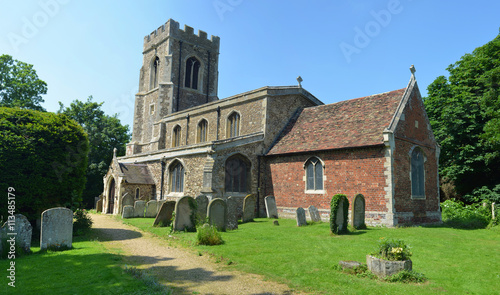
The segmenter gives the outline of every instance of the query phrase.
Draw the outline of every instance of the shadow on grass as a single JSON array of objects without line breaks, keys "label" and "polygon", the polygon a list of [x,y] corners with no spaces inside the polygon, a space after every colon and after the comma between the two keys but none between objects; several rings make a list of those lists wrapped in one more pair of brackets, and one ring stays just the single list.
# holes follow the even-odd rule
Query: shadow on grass
[{"label": "shadow on grass", "polygon": [[96,229],[92,229],[92,236],[94,236],[100,241],[118,241],[134,239],[142,237],[143,235],[139,232],[131,230],[124,229],[108,228],[94,228]]}]

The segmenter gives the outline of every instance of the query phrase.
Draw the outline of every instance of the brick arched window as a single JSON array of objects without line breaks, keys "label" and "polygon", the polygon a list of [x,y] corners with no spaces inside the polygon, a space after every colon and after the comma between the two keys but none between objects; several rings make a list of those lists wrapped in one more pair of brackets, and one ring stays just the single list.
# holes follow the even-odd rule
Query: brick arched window
[{"label": "brick arched window", "polygon": [[181,127],[178,125],[174,127],[172,137],[172,147],[176,147],[180,146],[181,140]]},{"label": "brick arched window", "polygon": [[231,192],[244,193],[249,192],[249,187],[250,169],[251,165],[249,161],[243,156],[238,154],[231,157],[226,160],[225,167],[225,192]]},{"label": "brick arched window", "polygon": [[154,88],[158,87],[159,73],[159,62],[160,62],[158,57],[155,57],[155,58],[152,64],[151,68],[150,85],[150,89],[154,89]]},{"label": "brick arched window", "polygon": [[228,118],[227,123],[227,137],[230,138],[239,136],[240,120],[240,116],[237,112],[233,112]]},{"label": "brick arched window", "polygon": [[304,164],[305,169],[306,179],[306,191],[323,191],[323,170],[324,168],[322,162],[316,157],[312,157],[306,161],[305,166]]},{"label": "brick arched window", "polygon": [[207,120],[203,119],[198,123],[197,134],[197,139],[199,143],[208,141],[207,140],[207,136],[208,124]]},{"label": "brick arched window", "polygon": [[425,184],[424,161],[424,155],[421,149],[417,147],[418,148],[414,148],[411,154],[411,192],[412,198],[425,198]]},{"label": "brick arched window", "polygon": [[170,167],[169,172],[170,176],[169,179],[170,188],[170,192],[183,192],[184,182],[184,168],[181,162],[176,160]]},{"label": "brick arched window", "polygon": [[189,57],[186,62],[185,79],[185,87],[191,88],[194,89],[198,89],[199,71],[201,64],[199,60],[194,57]]}]

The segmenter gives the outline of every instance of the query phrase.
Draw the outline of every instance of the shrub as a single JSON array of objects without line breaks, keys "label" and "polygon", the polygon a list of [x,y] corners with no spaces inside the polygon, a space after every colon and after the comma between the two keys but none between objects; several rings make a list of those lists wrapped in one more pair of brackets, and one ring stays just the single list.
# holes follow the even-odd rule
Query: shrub
[{"label": "shrub", "polygon": [[[347,225],[348,227],[348,214],[349,202],[345,194],[337,194],[333,196],[331,201],[330,224],[330,230],[332,234],[342,234],[348,232]],[[339,206],[343,199],[343,217],[342,215],[343,224],[342,228],[339,228],[339,224],[337,224],[337,214]]]},{"label": "shrub", "polygon": [[489,206],[484,207],[479,204],[466,205],[464,206],[462,202],[454,200],[447,200],[441,204],[442,212],[442,217],[444,224],[450,227],[457,228],[471,229],[484,228],[487,226],[490,221],[491,217],[491,207]]},{"label": "shrub", "polygon": [[219,245],[225,243],[222,239],[221,235],[214,226],[208,224],[204,224],[203,226],[198,228],[197,233],[196,240],[197,238],[197,245]]},{"label": "shrub", "polygon": [[73,215],[73,234],[77,236],[82,235],[86,233],[91,229],[93,222],[87,211],[84,209],[76,209]]},{"label": "shrub", "polygon": [[403,270],[391,276],[385,277],[384,280],[388,282],[393,282],[412,283],[422,283],[426,281],[427,279],[424,274],[419,273],[414,271]]},{"label": "shrub", "polygon": [[463,196],[463,198],[466,202],[471,203],[481,203],[485,201],[500,203],[500,184],[497,184],[496,186],[491,189],[486,186],[474,189],[471,193]]},{"label": "shrub", "polygon": [[384,239],[380,241],[378,250],[371,254],[377,257],[383,259],[391,261],[400,261],[409,260],[412,254],[409,246],[405,244],[405,242],[401,240],[394,239],[386,240]]}]

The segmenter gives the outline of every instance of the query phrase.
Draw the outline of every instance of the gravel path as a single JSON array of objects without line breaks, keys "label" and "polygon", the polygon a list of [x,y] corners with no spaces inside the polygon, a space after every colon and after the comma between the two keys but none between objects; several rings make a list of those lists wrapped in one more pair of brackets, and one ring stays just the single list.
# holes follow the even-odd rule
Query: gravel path
[{"label": "gravel path", "polygon": [[99,240],[109,249],[120,249],[127,262],[131,263],[141,269],[147,269],[157,278],[159,282],[173,289],[173,294],[255,294],[261,295],[268,294],[295,294],[287,285],[264,280],[262,276],[235,271],[224,270],[223,266],[213,263],[206,255],[199,256],[186,250],[169,246],[167,242],[153,236],[149,233],[141,231],[134,227],[126,225],[116,220],[112,216],[100,214],[91,214],[94,222],[93,227],[99,231]]}]

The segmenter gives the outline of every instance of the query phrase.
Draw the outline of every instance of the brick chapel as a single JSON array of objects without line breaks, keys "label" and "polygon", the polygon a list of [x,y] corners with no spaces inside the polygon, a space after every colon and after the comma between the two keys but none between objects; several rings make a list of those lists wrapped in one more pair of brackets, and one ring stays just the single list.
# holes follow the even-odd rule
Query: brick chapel
[{"label": "brick chapel", "polygon": [[179,23],[171,19],[144,38],[143,65],[140,71],[139,91],[136,95],[135,102],[132,141],[127,144],[125,157],[114,157],[104,180],[103,213],[121,214],[123,196],[128,194],[139,200],[176,200],[183,196],[195,196],[203,194],[210,198],[237,198],[241,203],[247,194],[257,195],[257,213],[265,217],[264,196],[274,195],[280,217],[294,217],[296,208],[314,205],[319,209],[322,219],[328,220],[331,197],[338,193],[346,194],[352,211],[352,200],[360,193],[365,197],[365,218],[367,225],[390,225],[440,222],[438,171],[439,146],[434,138],[412,68],[410,80],[406,88],[326,105],[299,85],[293,86],[264,87],[222,99],[217,96],[218,81],[219,37],[211,36],[200,30],[196,35],[190,26],[179,29]]}]

